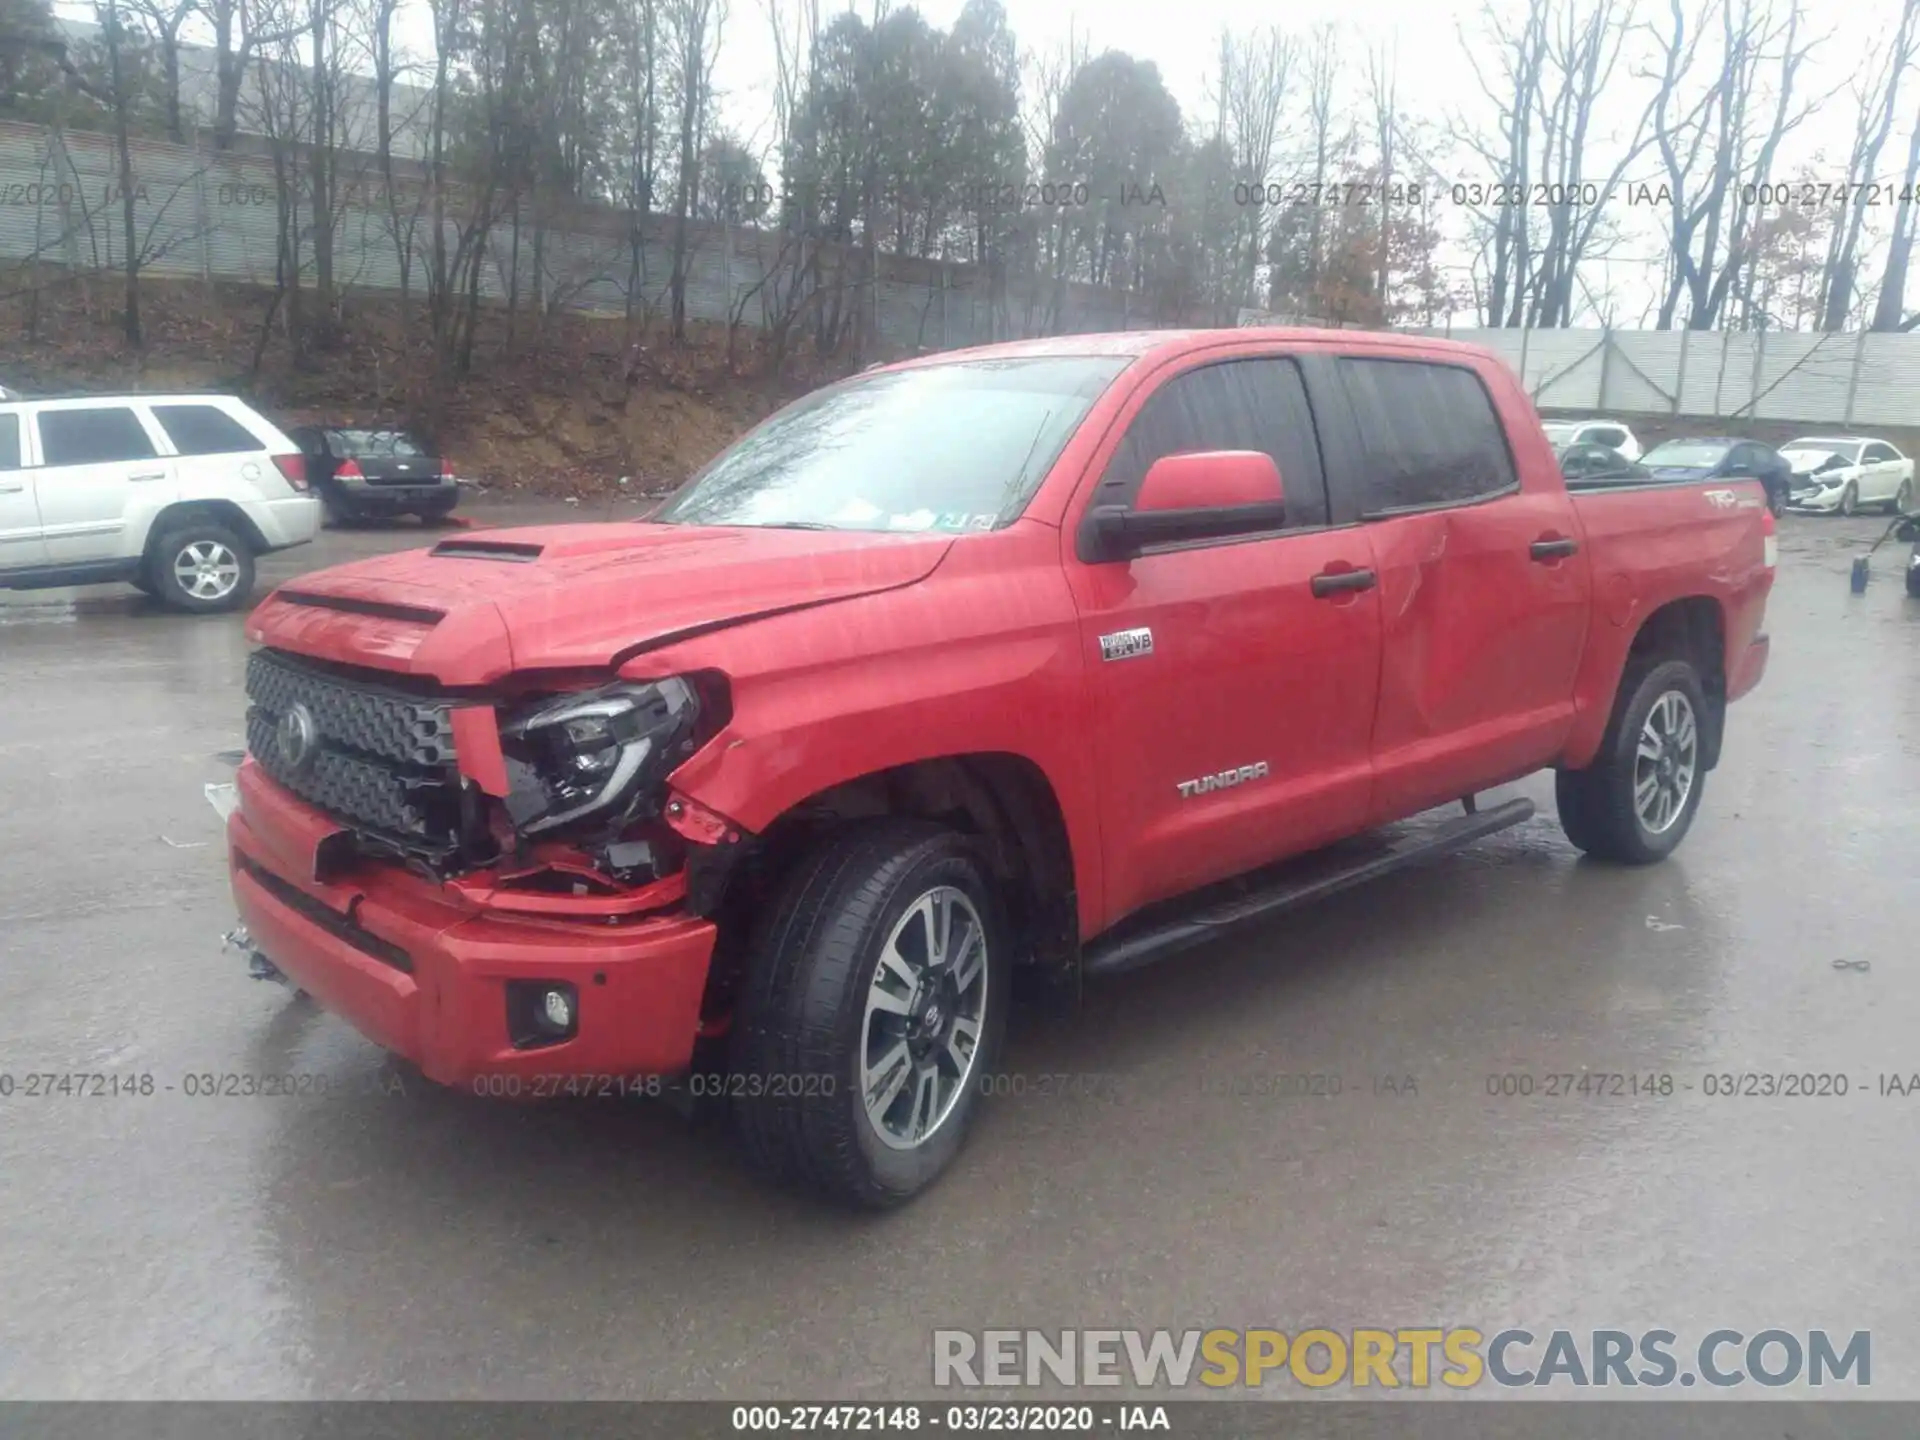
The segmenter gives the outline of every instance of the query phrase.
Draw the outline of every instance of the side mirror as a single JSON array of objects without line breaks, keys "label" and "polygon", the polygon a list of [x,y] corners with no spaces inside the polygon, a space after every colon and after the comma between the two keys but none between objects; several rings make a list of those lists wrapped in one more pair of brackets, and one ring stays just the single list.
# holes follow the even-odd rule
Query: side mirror
[{"label": "side mirror", "polygon": [[1134,506],[1095,505],[1081,533],[1080,557],[1091,562],[1127,559],[1151,545],[1277,530],[1285,525],[1284,486],[1277,466],[1268,454],[1249,451],[1215,451],[1166,456],[1154,462],[1143,479]]}]

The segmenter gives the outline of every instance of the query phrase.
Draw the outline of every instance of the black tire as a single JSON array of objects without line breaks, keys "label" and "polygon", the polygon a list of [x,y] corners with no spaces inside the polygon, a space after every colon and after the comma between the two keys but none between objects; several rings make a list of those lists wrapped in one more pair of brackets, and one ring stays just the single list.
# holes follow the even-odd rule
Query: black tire
[{"label": "black tire", "polygon": [[[1707,774],[1703,759],[1709,712],[1698,672],[1689,660],[1655,660],[1632,666],[1622,680],[1621,696],[1595,759],[1585,770],[1560,770],[1556,776],[1556,797],[1563,829],[1572,844],[1597,859],[1637,865],[1660,862],[1676,849],[1690,828],[1701,801]],[[1691,782],[1671,819],[1657,831],[1643,818],[1634,800],[1642,733],[1655,706],[1671,693],[1684,701],[1693,723]]]},{"label": "black tire", "polygon": [[[202,520],[172,525],[149,543],[144,575],[158,601],[170,608],[189,613],[214,613],[230,611],[244,603],[252,591],[255,578],[254,554],[248,542],[218,522]],[[197,591],[184,579],[179,567],[198,546],[202,555],[220,559],[217,569],[225,570],[230,562],[233,575],[231,586],[216,593]]]},{"label": "black tire", "polygon": [[133,576],[128,583],[148,597],[154,597],[156,593],[154,584],[144,570],[139,574]]},{"label": "black tire", "polygon": [[1889,504],[1889,513],[1899,515],[1907,513],[1912,506],[1913,492],[1913,480],[1903,479],[1894,498]]},{"label": "black tire", "polygon": [[421,508],[416,513],[423,525],[435,525],[444,523],[451,514],[457,503],[457,496],[443,502],[437,501]]},{"label": "black tire", "polygon": [[1856,483],[1850,481],[1844,486],[1838,505],[1838,512],[1841,516],[1851,518],[1858,512],[1858,493]]},{"label": "black tire", "polygon": [[1905,572],[1905,583],[1906,593],[1913,598],[1920,598],[1920,566],[1910,562]]},{"label": "black tire", "polygon": [[[884,820],[849,829],[800,861],[781,885],[750,947],[730,1045],[727,1093],[733,1096],[735,1126],[751,1163],[770,1178],[809,1188],[856,1208],[885,1209],[902,1204],[931,1184],[958,1154],[997,1060],[1005,1031],[1011,972],[1008,929],[996,890],[970,841],[945,827],[919,820]],[[978,1042],[949,1106],[927,1136],[909,1148],[894,1148],[880,1138],[880,1125],[868,1115],[861,1082],[867,1053],[867,1000],[884,946],[918,903],[941,886],[963,894],[981,923],[986,949]]]}]

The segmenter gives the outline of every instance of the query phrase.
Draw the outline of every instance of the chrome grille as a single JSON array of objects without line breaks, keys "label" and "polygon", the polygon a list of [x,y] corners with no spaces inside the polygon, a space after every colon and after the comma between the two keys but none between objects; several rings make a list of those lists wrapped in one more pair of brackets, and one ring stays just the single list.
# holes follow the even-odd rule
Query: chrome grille
[{"label": "chrome grille", "polygon": [[[274,781],[351,828],[443,849],[457,843],[458,797],[452,724],[453,704],[355,680],[345,680],[264,649],[248,659],[247,742],[252,757]],[[305,756],[289,755],[280,732],[281,720],[298,704],[312,720],[312,742]]]}]

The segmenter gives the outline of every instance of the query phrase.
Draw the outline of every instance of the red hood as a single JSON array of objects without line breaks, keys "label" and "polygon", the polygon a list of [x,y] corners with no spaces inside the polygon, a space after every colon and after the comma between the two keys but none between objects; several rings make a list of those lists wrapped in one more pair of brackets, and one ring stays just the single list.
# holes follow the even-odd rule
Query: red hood
[{"label": "red hood", "polygon": [[447,685],[485,685],[514,670],[596,668],[694,632],[912,584],[930,574],[952,544],[952,536],[758,528],[710,528],[630,522],[476,531],[429,548],[385,555],[305,575],[275,590],[248,619],[250,639],[320,658],[430,676]]}]

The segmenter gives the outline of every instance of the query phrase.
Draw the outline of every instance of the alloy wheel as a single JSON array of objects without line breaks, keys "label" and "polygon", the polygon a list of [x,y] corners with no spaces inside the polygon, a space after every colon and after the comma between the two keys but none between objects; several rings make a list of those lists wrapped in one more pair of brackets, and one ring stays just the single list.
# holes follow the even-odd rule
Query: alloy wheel
[{"label": "alloy wheel", "polygon": [[918,897],[895,924],[883,947],[869,987],[861,1031],[860,1086],[866,1114],[879,1140],[893,1149],[914,1149],[929,1140],[949,1117],[972,1079],[985,1022],[989,971],[986,926],[970,898],[955,886],[936,886]]},{"label": "alloy wheel", "polygon": [[1637,744],[1633,775],[1635,810],[1641,824],[1650,835],[1662,835],[1680,818],[1692,793],[1698,770],[1698,729],[1693,707],[1687,696],[1676,689],[1662,693],[1648,713]]},{"label": "alloy wheel", "polygon": [[217,601],[231,594],[239,582],[241,570],[239,559],[224,543],[213,540],[197,540],[183,547],[175,557],[173,568],[175,582],[183,593],[197,600]]}]

